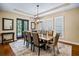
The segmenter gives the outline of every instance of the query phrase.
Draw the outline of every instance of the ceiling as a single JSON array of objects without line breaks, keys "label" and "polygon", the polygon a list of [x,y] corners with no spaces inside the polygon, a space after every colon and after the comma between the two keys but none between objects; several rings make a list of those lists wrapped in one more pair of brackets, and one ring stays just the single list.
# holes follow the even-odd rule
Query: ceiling
[{"label": "ceiling", "polygon": [[41,13],[51,9],[57,7],[64,4],[59,3],[0,3],[0,9],[3,10],[12,10],[25,12],[32,15],[38,14],[36,12],[37,10],[36,5],[39,5],[38,13]]},{"label": "ceiling", "polygon": [[3,10],[14,11],[22,13],[27,13],[25,14],[32,15],[33,16],[37,14],[37,10],[36,5],[39,5],[38,13],[41,14],[48,11],[52,9],[54,9],[58,7],[62,6],[66,3],[0,3],[0,10]]}]

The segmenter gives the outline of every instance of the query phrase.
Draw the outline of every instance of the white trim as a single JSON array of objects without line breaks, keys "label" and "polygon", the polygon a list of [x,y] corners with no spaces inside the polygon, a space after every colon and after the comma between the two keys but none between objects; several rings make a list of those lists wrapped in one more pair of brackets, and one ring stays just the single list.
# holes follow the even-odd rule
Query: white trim
[{"label": "white trim", "polygon": [[0,11],[10,12],[22,15],[27,16],[33,18],[34,16],[25,12],[25,14],[23,11],[17,10],[14,9],[14,10],[3,9],[1,10]]},{"label": "white trim", "polygon": [[59,42],[64,42],[70,44],[79,45],[79,43],[75,41],[74,42],[72,41],[61,39],[59,39]]},{"label": "white trim", "polygon": [[58,7],[52,10],[52,8],[50,11],[43,13],[40,14],[39,17],[42,17],[47,15],[50,14],[62,11],[66,11],[74,8],[78,8],[79,6],[79,4],[75,3],[70,3],[72,4],[66,4]]},{"label": "white trim", "polygon": [[1,36],[0,37],[0,43],[2,43]]}]

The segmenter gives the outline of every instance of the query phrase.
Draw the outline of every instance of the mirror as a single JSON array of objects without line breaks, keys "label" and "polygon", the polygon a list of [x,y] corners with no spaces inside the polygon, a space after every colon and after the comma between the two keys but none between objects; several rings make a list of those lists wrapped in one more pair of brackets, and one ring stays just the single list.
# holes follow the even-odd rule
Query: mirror
[{"label": "mirror", "polygon": [[35,22],[31,22],[31,29],[35,29]]},{"label": "mirror", "polygon": [[3,18],[2,21],[3,22],[2,25],[2,29],[5,30],[13,30],[13,19]]}]

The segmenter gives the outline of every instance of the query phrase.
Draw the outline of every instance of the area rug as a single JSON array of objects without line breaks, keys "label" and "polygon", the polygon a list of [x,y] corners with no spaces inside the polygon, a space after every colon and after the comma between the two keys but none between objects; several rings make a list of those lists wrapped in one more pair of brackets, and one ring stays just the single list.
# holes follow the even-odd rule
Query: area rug
[{"label": "area rug", "polygon": [[[37,56],[38,55],[37,52],[37,47],[35,51],[36,52],[32,52],[30,46],[28,49],[24,44],[24,43],[23,39],[19,40],[18,40],[9,44],[11,48],[16,56]],[[60,53],[56,55],[59,56],[71,56],[72,47],[71,46],[60,43],[58,43],[59,51]],[[50,51],[45,51],[41,49],[40,52],[40,56],[53,56],[53,53]]]}]

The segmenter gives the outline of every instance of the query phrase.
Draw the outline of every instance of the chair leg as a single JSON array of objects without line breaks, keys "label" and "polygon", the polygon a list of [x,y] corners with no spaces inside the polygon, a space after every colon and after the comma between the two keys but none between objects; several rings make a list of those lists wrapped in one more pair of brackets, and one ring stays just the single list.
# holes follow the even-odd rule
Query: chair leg
[{"label": "chair leg", "polygon": [[55,57],[55,47],[53,45],[53,51]]},{"label": "chair leg", "polygon": [[28,45],[26,41],[26,46],[28,49]]},{"label": "chair leg", "polygon": [[38,56],[40,56],[40,46],[38,49]]},{"label": "chair leg", "polygon": [[33,53],[35,50],[35,46],[33,44]]},{"label": "chair leg", "polygon": [[29,41],[28,43],[28,48],[29,46]]},{"label": "chair leg", "polygon": [[25,39],[24,41],[24,46],[25,44]]},{"label": "chair leg", "polygon": [[29,47],[29,43],[27,41],[26,43],[26,47],[28,48]]},{"label": "chair leg", "polygon": [[31,51],[32,49],[32,42],[31,44]]},{"label": "chair leg", "polygon": [[57,54],[59,54],[60,53],[57,45]]}]

